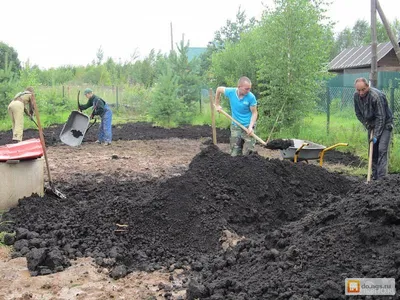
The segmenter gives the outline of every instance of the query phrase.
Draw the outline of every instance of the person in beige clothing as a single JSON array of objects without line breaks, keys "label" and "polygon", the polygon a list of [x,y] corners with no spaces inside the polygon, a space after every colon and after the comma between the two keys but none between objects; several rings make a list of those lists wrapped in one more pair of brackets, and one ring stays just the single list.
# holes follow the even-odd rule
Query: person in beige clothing
[{"label": "person in beige clothing", "polygon": [[33,104],[32,99],[34,91],[32,87],[27,87],[26,90],[15,95],[14,99],[11,102],[8,107],[8,111],[12,122],[12,127],[13,135],[12,139],[14,143],[21,142],[23,137],[24,121],[24,113],[28,115],[31,119],[33,114]]}]

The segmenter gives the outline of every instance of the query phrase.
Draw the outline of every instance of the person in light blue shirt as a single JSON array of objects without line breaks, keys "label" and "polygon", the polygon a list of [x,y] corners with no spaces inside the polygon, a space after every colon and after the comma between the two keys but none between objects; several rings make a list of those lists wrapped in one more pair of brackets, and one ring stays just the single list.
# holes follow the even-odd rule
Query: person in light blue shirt
[{"label": "person in light blue shirt", "polygon": [[256,98],[253,93],[250,92],[252,84],[249,78],[244,76],[239,79],[237,88],[219,86],[216,91],[215,102],[216,108],[219,113],[222,109],[220,102],[221,94],[224,94],[229,100],[233,119],[234,119],[247,128],[246,132],[239,127],[235,122],[232,122],[230,128],[231,134],[230,141],[231,155],[236,156],[245,154],[246,155],[254,151],[255,141],[253,135],[258,115]]}]

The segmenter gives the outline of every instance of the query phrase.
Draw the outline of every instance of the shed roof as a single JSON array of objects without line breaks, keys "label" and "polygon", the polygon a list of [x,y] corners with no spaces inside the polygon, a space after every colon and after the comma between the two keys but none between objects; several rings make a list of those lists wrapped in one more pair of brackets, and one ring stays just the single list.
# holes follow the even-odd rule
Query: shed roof
[{"label": "shed roof", "polygon": [[[330,62],[328,66],[328,71],[336,71],[346,69],[365,67],[370,67],[371,63],[371,51],[372,45],[367,45],[369,46],[364,46],[345,49]],[[381,43],[377,45],[377,61],[379,61],[393,49],[391,42],[387,42],[385,43]]]}]

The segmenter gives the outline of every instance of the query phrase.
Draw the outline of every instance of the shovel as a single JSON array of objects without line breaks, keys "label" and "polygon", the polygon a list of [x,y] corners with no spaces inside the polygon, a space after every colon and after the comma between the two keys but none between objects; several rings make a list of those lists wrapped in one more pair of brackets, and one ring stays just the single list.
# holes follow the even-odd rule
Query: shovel
[{"label": "shovel", "polygon": [[50,190],[45,190],[50,192],[56,196],[62,199],[66,199],[66,195],[65,195],[54,187],[54,186],[51,175],[48,160],[44,136],[40,121],[39,113],[36,102],[34,94],[32,94],[32,101],[37,121],[37,125],[39,132],[40,139],[42,146],[45,159],[46,166],[49,180],[50,188]]},{"label": "shovel", "polygon": [[371,178],[372,168],[373,150],[373,144],[372,140],[373,136],[373,129],[371,129],[369,147],[369,153],[368,168],[367,179],[367,183],[370,182]]},{"label": "shovel", "polygon": [[[37,123],[33,118],[32,116],[28,115],[29,119],[35,124],[38,129],[39,127]],[[46,136],[43,132],[43,136],[46,137]]]},{"label": "shovel", "polygon": [[[227,113],[221,109],[220,112],[221,113],[227,117],[229,119],[235,123],[247,133],[248,131],[248,129],[236,120],[233,118]],[[266,146],[266,142],[264,141],[253,132],[250,135],[256,139],[259,142],[263,145]]]}]

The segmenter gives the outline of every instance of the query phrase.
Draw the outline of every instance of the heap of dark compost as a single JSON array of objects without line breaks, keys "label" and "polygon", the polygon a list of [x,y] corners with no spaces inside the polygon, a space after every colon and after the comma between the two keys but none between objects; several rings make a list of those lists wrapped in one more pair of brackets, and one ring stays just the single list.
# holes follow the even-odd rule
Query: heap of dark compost
[{"label": "heap of dark compost", "polygon": [[[77,176],[75,181],[57,183],[69,198],[61,200],[50,196],[24,198],[19,205],[3,215],[2,226],[3,230],[16,232],[15,237],[7,236],[6,241],[14,246],[13,257],[26,256],[31,275],[42,275],[60,271],[69,266],[70,260],[79,257],[92,257],[99,266],[110,268],[112,277],[119,278],[135,270],[153,271],[163,268],[171,269],[190,266],[187,299],[344,299],[344,278],[371,277],[393,277],[398,281],[400,269],[399,232],[399,175],[392,175],[383,181],[368,183],[330,172],[318,166],[264,158],[256,154],[242,157],[232,157],[212,145],[201,151],[192,161],[186,173],[169,179],[146,181],[121,181],[113,177],[104,177],[101,181],[88,175]],[[243,238],[235,247],[221,248],[222,233],[227,231]]]}]

